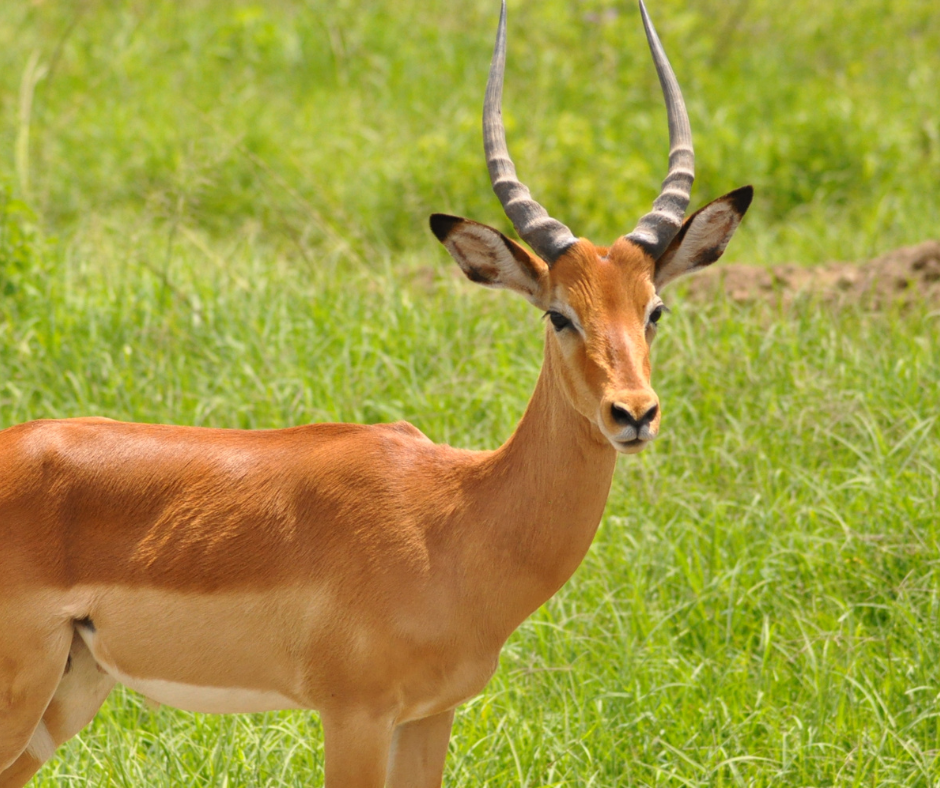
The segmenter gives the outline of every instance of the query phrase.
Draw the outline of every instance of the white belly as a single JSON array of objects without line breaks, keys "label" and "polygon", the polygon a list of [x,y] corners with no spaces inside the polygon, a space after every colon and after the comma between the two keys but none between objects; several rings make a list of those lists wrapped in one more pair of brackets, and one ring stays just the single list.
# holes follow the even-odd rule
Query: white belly
[{"label": "white belly", "polygon": [[127,676],[107,666],[101,666],[119,682],[156,702],[188,711],[208,713],[248,713],[300,708],[295,702],[277,692],[228,687],[197,686],[156,679],[144,679]]},{"label": "white belly", "polygon": [[[96,591],[99,603],[108,605],[109,615],[118,622],[110,628],[77,626],[77,630],[100,668],[117,681],[158,703],[189,711],[208,713],[250,713],[307,707],[280,691],[251,685],[250,678],[254,673],[262,687],[271,685],[272,674],[276,672],[278,660],[274,654],[254,649],[246,652],[245,643],[252,641],[241,622],[245,612],[258,602],[248,595],[241,597],[185,597],[161,591],[120,589],[117,593],[107,590]],[[164,617],[178,622],[158,639],[168,641],[165,660],[148,660],[148,667],[135,676],[136,655],[128,656],[127,642],[135,637],[130,631],[137,620],[160,619],[160,612],[165,610]],[[233,662],[257,661],[258,671],[235,670],[230,672],[220,669],[219,653],[226,653]],[[219,642],[209,646],[205,622],[213,622]],[[194,671],[187,668],[202,661],[208,655],[216,657],[202,670]],[[171,680],[188,674],[199,677],[194,681]],[[159,662],[164,664],[167,678],[160,677]],[[120,605],[109,604],[108,595],[116,596]],[[231,610],[239,611],[239,616],[231,616]]]},{"label": "white belly", "polygon": [[96,653],[94,635],[84,630],[79,630],[101,669],[120,683],[140,693],[151,701],[188,711],[207,713],[249,713],[301,708],[296,702],[277,692],[238,687],[204,686],[176,682],[159,679],[134,677],[123,672]]}]

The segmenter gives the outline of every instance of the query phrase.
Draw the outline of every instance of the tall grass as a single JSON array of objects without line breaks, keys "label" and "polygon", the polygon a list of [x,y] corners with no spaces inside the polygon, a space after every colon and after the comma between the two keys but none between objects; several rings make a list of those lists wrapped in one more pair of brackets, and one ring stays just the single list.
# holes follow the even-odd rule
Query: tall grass
[{"label": "tall grass", "polygon": [[[427,249],[426,215],[433,210],[457,211],[505,226],[481,165],[479,115],[498,3],[486,1],[304,2],[57,2],[5,3],[0,18],[0,160],[27,177],[31,206],[57,228],[82,226],[98,217],[123,235],[145,219],[206,229],[220,240],[249,223],[269,242],[349,243],[361,251]],[[940,162],[940,21],[932,0],[859,0],[850,4],[777,3],[770,0],[661,0],[651,9],[687,95],[699,153],[696,199],[703,202],[745,182],[755,183],[758,198],[733,256],[759,260],[853,259],[918,239],[937,221]],[[661,98],[635,8],[612,0],[510,4],[510,48],[505,106],[510,145],[523,176],[546,205],[579,233],[608,242],[625,231],[656,194],[665,161],[665,125]]]},{"label": "tall grass", "polygon": [[[542,324],[527,304],[468,285],[426,230],[427,213],[445,209],[508,229],[488,185],[480,151],[479,110],[497,9],[493,2],[68,3],[48,1],[0,5],[0,427],[32,418],[80,415],[225,426],[274,427],[318,420],[410,420],[436,440],[477,448],[495,446],[510,433],[533,386],[540,359]],[[688,303],[678,287],[654,351],[654,382],[664,406],[663,437],[652,450],[620,464],[598,539],[574,580],[510,640],[492,685],[458,715],[447,777],[448,785],[933,786],[940,780],[940,590],[937,504],[940,494],[940,327],[929,304],[872,313],[802,300],[791,306]],[[940,22],[931,2],[831,4],[662,0],[650,7],[689,101],[699,156],[697,203],[751,181],[759,195],[728,257],[759,262],[859,257],[936,234],[940,184]],[[510,2],[510,56],[506,106],[509,142],[523,178],[555,215],[601,243],[627,231],[655,194],[665,166],[665,120],[635,9],[619,2]],[[314,715],[287,713],[225,718],[149,709],[134,693],[116,691],[94,723],[44,768],[36,785],[310,785],[322,780],[322,738]]]}]

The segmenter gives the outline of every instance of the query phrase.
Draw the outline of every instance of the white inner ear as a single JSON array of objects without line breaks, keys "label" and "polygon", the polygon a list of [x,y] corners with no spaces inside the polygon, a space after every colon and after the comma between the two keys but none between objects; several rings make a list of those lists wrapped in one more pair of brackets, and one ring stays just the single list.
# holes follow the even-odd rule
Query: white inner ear
[{"label": "white inner ear", "polygon": [[513,255],[497,232],[483,225],[467,223],[456,229],[445,241],[445,246],[468,277],[473,281],[488,287],[513,289],[532,303],[538,303],[540,291],[539,284]]},{"label": "white inner ear", "polygon": [[704,267],[715,261],[722,255],[739,223],[741,218],[732,205],[727,202],[720,200],[708,206],[694,216],[679,247],[673,252],[667,252],[671,257],[660,264],[656,273],[656,286],[658,290],[678,277]]}]

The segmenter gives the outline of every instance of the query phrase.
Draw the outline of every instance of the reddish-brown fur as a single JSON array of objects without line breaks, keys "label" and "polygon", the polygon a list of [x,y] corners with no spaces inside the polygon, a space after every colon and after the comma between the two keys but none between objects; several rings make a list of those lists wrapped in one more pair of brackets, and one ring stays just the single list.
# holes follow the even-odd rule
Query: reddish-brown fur
[{"label": "reddish-brown fur", "polygon": [[497,451],[471,452],[433,443],[411,425],[311,425],[271,431],[222,430],[82,419],[31,422],[0,433],[0,787],[22,786],[49,753],[35,757],[44,730],[57,746],[90,720],[116,678],[211,711],[277,706],[319,709],[325,729],[328,787],[439,786],[454,707],[482,689],[496,668],[500,648],[512,631],[570,577],[585,555],[603,512],[618,451],[634,453],[649,441],[617,444],[611,402],[638,417],[656,400],[649,383],[650,306],[657,300],[655,262],[625,239],[608,250],[582,240],[550,267],[485,225],[454,220],[443,239],[465,270],[482,261],[494,270],[485,283],[516,290],[545,309],[565,309],[581,325],[558,331],[547,325],[544,365],[529,407],[513,435]]}]

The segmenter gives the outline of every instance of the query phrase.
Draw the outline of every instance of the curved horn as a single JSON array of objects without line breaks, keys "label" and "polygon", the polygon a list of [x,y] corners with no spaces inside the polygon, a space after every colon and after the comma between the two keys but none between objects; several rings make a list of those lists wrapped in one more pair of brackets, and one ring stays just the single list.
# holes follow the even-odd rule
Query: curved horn
[{"label": "curved horn", "polygon": [[529,189],[518,180],[515,168],[508,152],[501,112],[501,104],[506,52],[506,0],[503,0],[495,48],[486,89],[483,116],[484,145],[491,182],[505,212],[520,236],[550,265],[577,240],[568,227],[550,217],[545,209],[531,197]]},{"label": "curved horn", "polygon": [[659,258],[679,231],[689,202],[694,174],[694,157],[690,124],[684,101],[676,78],[645,8],[643,0],[638,0],[648,41],[666,102],[670,140],[669,169],[660,194],[654,202],[652,211],[642,217],[635,229],[625,237],[639,245],[655,259]]}]

